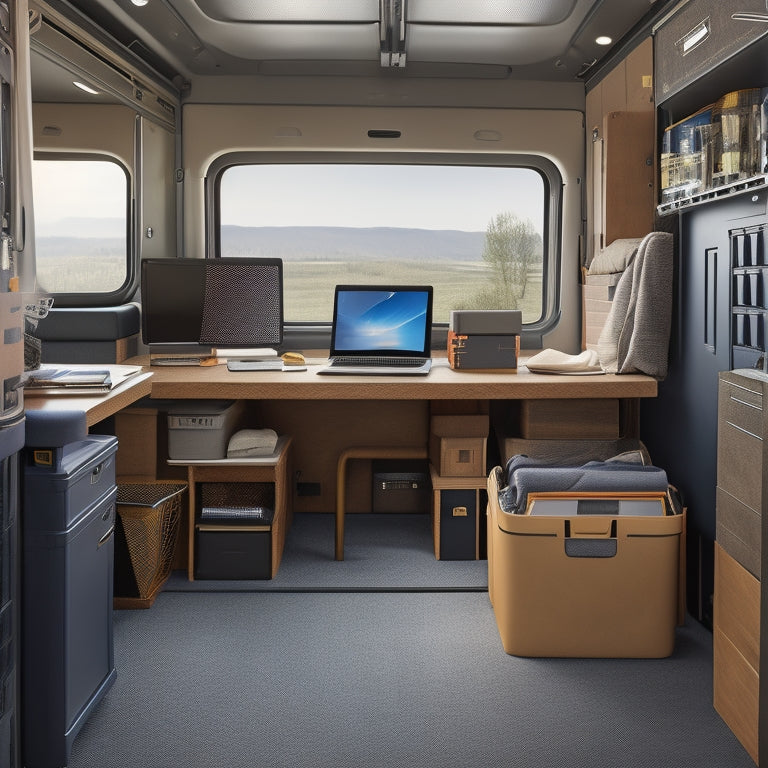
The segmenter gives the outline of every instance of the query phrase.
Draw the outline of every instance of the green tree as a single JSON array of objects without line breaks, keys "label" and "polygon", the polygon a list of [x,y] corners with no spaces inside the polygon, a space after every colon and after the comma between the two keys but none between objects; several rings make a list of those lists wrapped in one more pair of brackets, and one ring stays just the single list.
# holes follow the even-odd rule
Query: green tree
[{"label": "green tree", "polygon": [[496,305],[502,308],[517,308],[525,293],[530,268],[534,262],[541,239],[530,220],[523,221],[509,211],[498,214],[488,225],[482,258],[492,270],[494,284],[488,293],[494,296]]}]

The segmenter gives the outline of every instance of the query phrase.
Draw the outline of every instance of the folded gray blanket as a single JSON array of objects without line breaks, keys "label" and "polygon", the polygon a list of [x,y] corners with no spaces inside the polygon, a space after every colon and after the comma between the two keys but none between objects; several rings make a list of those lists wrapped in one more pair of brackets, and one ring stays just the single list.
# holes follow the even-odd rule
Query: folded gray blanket
[{"label": "folded gray blanket", "polygon": [[507,462],[507,485],[499,491],[499,504],[505,512],[516,514],[525,513],[530,493],[552,492],[572,492],[576,493],[599,492],[653,492],[666,493],[668,486],[666,472],[658,467],[618,461],[593,461],[577,467],[559,467],[545,466],[535,459],[524,456],[514,456]]}]

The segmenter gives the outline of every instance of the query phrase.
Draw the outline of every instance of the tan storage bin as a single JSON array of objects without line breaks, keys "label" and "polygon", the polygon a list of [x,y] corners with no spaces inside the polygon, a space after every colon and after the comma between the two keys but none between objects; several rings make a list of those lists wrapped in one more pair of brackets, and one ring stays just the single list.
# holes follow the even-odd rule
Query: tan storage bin
[{"label": "tan storage bin", "polygon": [[503,470],[497,466],[488,477],[488,568],[489,594],[504,649],[508,654],[536,657],[599,657],[662,658],[672,654],[679,612],[679,570],[685,514],[654,517],[581,516],[575,517],[536,517],[503,513],[497,500]]}]

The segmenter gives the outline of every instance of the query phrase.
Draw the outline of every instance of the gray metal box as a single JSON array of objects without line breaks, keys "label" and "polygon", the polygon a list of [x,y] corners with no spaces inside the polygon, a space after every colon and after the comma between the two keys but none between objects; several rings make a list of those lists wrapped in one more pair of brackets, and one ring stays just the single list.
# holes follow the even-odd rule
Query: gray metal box
[{"label": "gray metal box", "polygon": [[168,414],[168,457],[173,460],[188,460],[193,461],[222,459],[226,457],[228,442],[231,436],[239,427],[244,411],[245,401],[219,400],[203,400],[186,402],[172,408]]},{"label": "gray metal box", "polygon": [[522,330],[522,310],[452,310],[450,316],[449,329],[457,334],[478,335],[519,335]]}]

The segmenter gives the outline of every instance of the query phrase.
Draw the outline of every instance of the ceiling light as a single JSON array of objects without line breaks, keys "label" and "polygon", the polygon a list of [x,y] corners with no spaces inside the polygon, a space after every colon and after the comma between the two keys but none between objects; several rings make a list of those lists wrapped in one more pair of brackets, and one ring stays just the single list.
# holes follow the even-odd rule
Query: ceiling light
[{"label": "ceiling light", "polygon": [[131,0],[132,4],[138,7],[142,7],[148,4],[148,0]]},{"label": "ceiling light", "polygon": [[91,87],[81,82],[77,81],[73,81],[73,85],[82,90],[90,94],[94,95],[98,95],[99,92]]},{"label": "ceiling light", "polygon": [[599,36],[595,39],[595,43],[601,46],[605,46],[609,45],[613,42],[612,38],[608,36],[603,35]]}]

